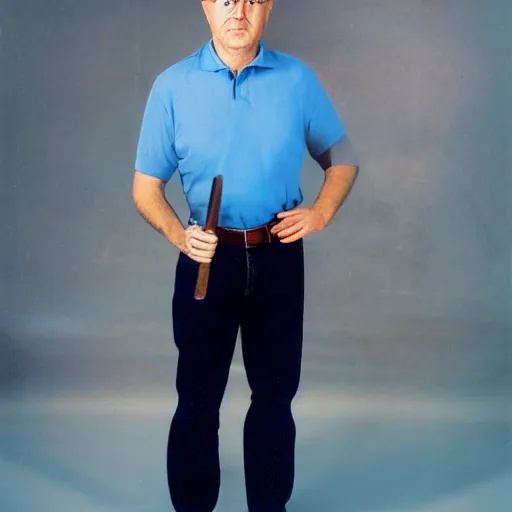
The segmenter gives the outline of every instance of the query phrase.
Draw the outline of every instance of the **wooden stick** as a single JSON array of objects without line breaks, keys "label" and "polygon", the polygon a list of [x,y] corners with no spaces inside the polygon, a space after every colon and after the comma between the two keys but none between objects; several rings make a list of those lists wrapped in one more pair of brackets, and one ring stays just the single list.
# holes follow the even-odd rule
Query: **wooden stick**
[{"label": "wooden stick", "polygon": [[[208,206],[206,223],[204,229],[205,232],[210,232],[215,234],[218,222],[221,201],[223,180],[220,174],[213,179],[210,198]],[[198,273],[194,297],[197,300],[201,300],[206,297],[211,263],[200,263]]]}]

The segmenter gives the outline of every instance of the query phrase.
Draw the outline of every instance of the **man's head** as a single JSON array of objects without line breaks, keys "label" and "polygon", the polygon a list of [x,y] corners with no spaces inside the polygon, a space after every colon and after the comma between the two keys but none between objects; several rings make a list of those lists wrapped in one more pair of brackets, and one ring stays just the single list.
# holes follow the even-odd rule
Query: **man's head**
[{"label": "man's head", "polygon": [[211,29],[213,39],[220,44],[228,51],[242,51],[251,49],[258,44],[261,39],[273,5],[273,0],[202,0],[202,5],[209,25]]}]

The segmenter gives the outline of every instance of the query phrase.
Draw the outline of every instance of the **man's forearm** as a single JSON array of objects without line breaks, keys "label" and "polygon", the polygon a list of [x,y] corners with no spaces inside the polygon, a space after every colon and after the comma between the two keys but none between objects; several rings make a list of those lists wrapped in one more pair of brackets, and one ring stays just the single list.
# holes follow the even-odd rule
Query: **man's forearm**
[{"label": "man's forearm", "polygon": [[180,250],[182,251],[185,246],[185,229],[171,205],[168,202],[163,194],[156,190],[146,192],[142,195],[138,196],[134,196],[134,203],[139,213],[146,221],[152,227]]},{"label": "man's forearm", "polygon": [[343,203],[350,191],[355,180],[358,170],[357,166],[340,165],[329,167],[325,172],[325,179],[321,189],[312,207],[320,213],[324,219],[326,227],[334,216],[337,211]]}]

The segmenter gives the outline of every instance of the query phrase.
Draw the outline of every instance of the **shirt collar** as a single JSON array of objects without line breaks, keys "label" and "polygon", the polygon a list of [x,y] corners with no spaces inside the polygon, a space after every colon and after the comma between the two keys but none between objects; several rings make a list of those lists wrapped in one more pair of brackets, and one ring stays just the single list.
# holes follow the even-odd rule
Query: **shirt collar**
[{"label": "shirt collar", "polygon": [[[228,69],[224,62],[220,59],[215,50],[213,44],[213,39],[211,39],[203,45],[200,54],[200,66],[202,70],[207,71],[220,71],[218,70]],[[274,60],[270,52],[266,48],[264,41],[262,39],[259,44],[259,50],[256,56],[251,63],[250,63],[245,67],[256,67],[271,68],[275,65]]]}]

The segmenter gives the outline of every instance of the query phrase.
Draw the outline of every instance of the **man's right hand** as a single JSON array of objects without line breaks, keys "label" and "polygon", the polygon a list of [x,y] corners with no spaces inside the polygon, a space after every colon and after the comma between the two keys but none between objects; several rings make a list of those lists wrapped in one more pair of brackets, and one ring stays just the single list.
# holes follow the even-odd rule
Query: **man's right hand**
[{"label": "man's right hand", "polygon": [[218,240],[217,236],[212,232],[203,230],[199,225],[191,225],[185,231],[185,247],[183,251],[185,254],[195,261],[201,263],[209,263],[211,262],[217,248]]}]

